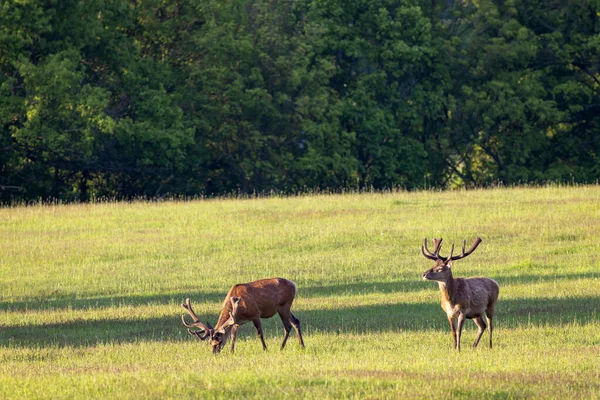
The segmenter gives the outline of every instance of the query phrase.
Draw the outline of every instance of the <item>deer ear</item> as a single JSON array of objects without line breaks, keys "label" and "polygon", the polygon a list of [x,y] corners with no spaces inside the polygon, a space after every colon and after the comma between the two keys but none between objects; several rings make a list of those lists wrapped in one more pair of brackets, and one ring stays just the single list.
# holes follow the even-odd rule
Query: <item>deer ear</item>
[{"label": "deer ear", "polygon": [[452,268],[453,261],[449,259],[448,260],[446,263],[446,265],[448,268]]}]

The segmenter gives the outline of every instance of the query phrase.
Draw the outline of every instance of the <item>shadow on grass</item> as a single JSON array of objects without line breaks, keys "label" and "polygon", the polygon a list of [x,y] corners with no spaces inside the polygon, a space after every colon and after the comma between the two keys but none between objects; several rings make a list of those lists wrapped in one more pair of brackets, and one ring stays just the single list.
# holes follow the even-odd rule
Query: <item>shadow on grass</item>
[{"label": "shadow on grass", "polygon": [[151,295],[103,296],[83,298],[76,298],[68,295],[60,297],[55,297],[51,299],[32,299],[29,301],[5,302],[0,302],[0,311],[16,312],[35,311],[70,309],[74,310],[89,309],[98,309],[123,306],[136,306],[152,304],[175,304],[183,302],[189,296],[193,302],[219,302],[223,300],[226,293],[220,292],[197,292],[177,293],[171,293]]},{"label": "shadow on grass", "polygon": [[[72,296],[55,297],[51,299],[34,299],[30,301],[0,302],[0,311],[18,312],[38,310],[75,309],[105,308],[119,306],[134,306],[152,304],[177,304],[183,302],[187,297],[191,298],[193,303],[206,302],[222,302],[227,294],[227,290],[221,291],[203,291],[173,292],[164,294],[152,295],[107,296],[78,299]],[[428,289],[424,282],[415,279],[415,281],[383,282],[377,282],[307,286],[299,287],[298,297],[305,298],[368,294],[375,293],[414,292]]]},{"label": "shadow on grass", "polygon": [[[105,308],[125,305],[132,306],[155,304],[178,304],[188,297],[192,299],[193,303],[204,302],[222,302],[228,290],[213,291],[201,291],[175,292],[152,295],[102,296],[79,299],[72,295],[56,296],[50,299],[42,298],[33,299],[30,301],[0,302],[0,311],[19,312],[30,310],[75,309]],[[299,287],[298,298],[305,298],[360,295],[378,293],[415,292],[432,289],[437,292],[437,285],[420,280],[420,273],[416,273],[414,280],[391,282],[363,282],[344,284],[328,284]],[[600,273],[570,273],[547,275],[527,274],[497,277],[493,278],[502,286],[507,285],[589,279],[598,279]]]},{"label": "shadow on grass", "polygon": [[[102,343],[112,343],[146,341],[173,341],[194,340],[180,322],[181,309],[174,306],[173,317],[138,319],[118,319],[70,321],[65,323],[49,324],[33,324],[25,326],[0,326],[0,346],[29,347],[62,346],[91,346]],[[448,331],[446,316],[437,303],[406,303],[349,307],[336,309],[299,311],[295,313],[302,323],[305,336],[309,337],[312,332],[323,332],[332,334],[351,333],[373,333],[400,330],[416,331],[435,330]],[[581,298],[551,299],[552,298],[499,300],[495,322],[497,328],[514,328],[522,326],[559,326],[576,321],[580,324],[586,324],[597,321],[600,317],[600,297],[585,297]],[[262,320],[266,337],[279,337],[283,335],[282,324],[277,316],[268,320]],[[240,336],[255,337],[255,331],[250,323],[240,329]],[[198,315],[203,321],[216,322],[216,315]],[[468,329],[473,329],[474,324],[467,322]]]},{"label": "shadow on grass", "polygon": [[533,283],[539,283],[561,281],[583,280],[590,279],[600,279],[600,272],[587,272],[585,273],[567,273],[545,274],[524,274],[495,277],[493,279],[497,281],[501,287],[504,285],[513,285]]}]

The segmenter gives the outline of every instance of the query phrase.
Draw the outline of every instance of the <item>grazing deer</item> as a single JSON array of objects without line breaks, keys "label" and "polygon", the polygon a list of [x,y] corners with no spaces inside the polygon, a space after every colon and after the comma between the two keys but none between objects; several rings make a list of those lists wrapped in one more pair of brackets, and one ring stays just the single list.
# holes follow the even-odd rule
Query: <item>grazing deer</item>
[{"label": "grazing deer", "polygon": [[[483,277],[463,278],[453,278],[451,269],[452,262],[468,256],[478,247],[482,240],[476,237],[470,249],[465,252],[466,241],[463,241],[462,253],[458,256],[453,256],[454,244],[448,257],[442,257],[439,253],[443,239],[433,239],[434,245],[434,252],[432,253],[428,250],[426,237],[421,250],[422,254],[427,258],[435,261],[435,265],[423,273],[423,279],[437,281],[441,292],[441,307],[446,312],[454,340],[454,348],[460,352],[460,340],[465,318],[473,319],[478,327],[478,333],[472,348],[476,348],[486,328],[482,315],[485,313],[490,335],[490,348],[492,348],[492,339],[494,310],[499,294],[499,286],[497,282],[491,279]],[[458,326],[454,325],[457,318]]]},{"label": "grazing deer", "polygon": [[[300,326],[300,321],[291,313],[290,308],[295,297],[296,287],[294,282],[280,278],[258,280],[245,284],[236,284],[229,291],[224,301],[217,324],[214,328],[208,323],[204,325],[193,311],[189,297],[183,305],[194,321],[191,325],[185,322],[185,315],[181,315],[183,323],[188,328],[188,332],[201,340],[210,338],[213,354],[218,354],[225,345],[231,335],[231,352],[234,353],[236,334],[239,326],[248,322],[253,322],[265,352],[267,348],[264,339],[261,324],[261,318],[270,318],[278,313],[284,325],[285,335],[281,347],[283,351],[292,327],[295,329],[302,347],[304,347]],[[194,327],[201,328],[195,332],[190,329]]]}]

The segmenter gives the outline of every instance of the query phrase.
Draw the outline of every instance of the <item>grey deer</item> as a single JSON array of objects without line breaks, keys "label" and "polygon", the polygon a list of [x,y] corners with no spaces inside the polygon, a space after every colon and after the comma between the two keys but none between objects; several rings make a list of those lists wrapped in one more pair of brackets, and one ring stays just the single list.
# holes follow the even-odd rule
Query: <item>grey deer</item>
[{"label": "grey deer", "polygon": [[[229,291],[224,301],[217,324],[214,328],[208,323],[202,323],[193,310],[189,297],[183,305],[194,322],[189,324],[184,320],[186,316],[182,315],[183,324],[187,327],[190,334],[201,340],[209,339],[213,354],[219,353],[231,336],[231,352],[234,353],[236,334],[239,326],[248,322],[253,322],[264,350],[267,350],[262,331],[261,318],[270,318],[277,313],[283,322],[285,335],[280,349],[284,348],[292,327],[296,330],[301,347],[304,347],[300,326],[300,321],[291,313],[290,309],[296,293],[296,284],[289,280],[281,278],[270,278],[243,284],[236,284]],[[194,332],[189,328],[200,328]]]},{"label": "grey deer", "polygon": [[454,278],[452,274],[452,263],[471,254],[478,246],[482,242],[481,238],[477,237],[470,248],[465,252],[466,240],[463,243],[461,255],[453,256],[454,243],[448,257],[442,257],[439,253],[443,239],[433,239],[434,247],[433,253],[428,250],[426,237],[421,248],[422,255],[434,261],[435,265],[422,274],[423,279],[438,282],[441,295],[441,307],[446,312],[454,340],[454,349],[460,351],[461,335],[465,319],[473,319],[478,327],[477,335],[472,347],[476,348],[486,328],[482,315],[485,313],[490,336],[489,344],[492,349],[493,320],[495,307],[498,299],[499,291],[499,284],[494,280],[483,277],[461,278]]}]

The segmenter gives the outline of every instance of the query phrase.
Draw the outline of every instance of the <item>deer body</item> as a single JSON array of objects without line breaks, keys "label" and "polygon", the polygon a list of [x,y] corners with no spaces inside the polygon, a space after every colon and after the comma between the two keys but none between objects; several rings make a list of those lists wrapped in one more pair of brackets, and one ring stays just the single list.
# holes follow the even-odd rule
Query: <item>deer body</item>
[{"label": "deer body", "polygon": [[270,318],[274,316],[281,307],[290,307],[295,297],[296,287],[295,282],[280,278],[275,278],[261,280],[245,284],[235,284],[229,291],[224,301],[223,307],[218,321],[224,323],[229,317],[229,313],[232,308],[230,298],[235,297],[239,297],[240,301],[237,312],[238,312],[238,322],[247,322],[252,321],[257,315],[261,318]]},{"label": "deer body", "polygon": [[493,308],[499,292],[499,287],[496,281],[484,277],[464,278],[453,278],[450,270],[448,280],[438,282],[441,293],[441,306],[449,318],[458,318],[459,313],[464,313],[466,318],[471,319],[479,317],[490,310],[493,315]]},{"label": "deer body", "polygon": [[[481,242],[481,238],[476,238],[471,248],[465,254],[465,245],[463,244],[462,255],[452,257],[454,246],[453,246],[449,257],[444,258],[439,255],[442,239],[434,239],[435,249],[433,254],[427,249],[426,238],[421,251],[425,257],[435,260],[436,264],[430,269],[423,273],[423,279],[437,281],[441,292],[441,307],[446,312],[454,340],[454,348],[460,351],[460,340],[465,319],[473,319],[478,327],[478,333],[472,347],[476,347],[488,324],[490,333],[490,348],[492,348],[493,317],[499,293],[499,286],[497,282],[491,279],[483,277],[465,278],[454,278],[451,269],[453,261],[466,257],[474,251]],[[487,325],[483,318],[484,313],[487,321]]]},{"label": "deer body", "polygon": [[231,351],[234,352],[236,334],[239,326],[249,322],[253,322],[264,349],[267,350],[262,331],[261,318],[270,318],[278,313],[284,325],[285,335],[280,349],[284,348],[292,327],[297,332],[301,346],[304,347],[300,326],[300,322],[290,311],[296,292],[296,286],[294,282],[281,278],[270,278],[243,284],[236,284],[229,291],[224,301],[218,320],[217,325],[213,328],[208,324],[201,323],[193,311],[189,298],[183,306],[194,319],[194,323],[188,325],[182,316],[183,324],[189,328],[198,327],[200,331],[192,331],[188,329],[189,333],[202,340],[209,338],[214,354],[218,353],[225,345],[230,336],[232,340]]}]

